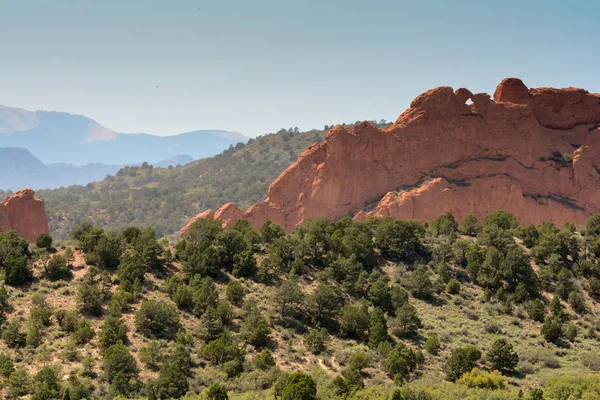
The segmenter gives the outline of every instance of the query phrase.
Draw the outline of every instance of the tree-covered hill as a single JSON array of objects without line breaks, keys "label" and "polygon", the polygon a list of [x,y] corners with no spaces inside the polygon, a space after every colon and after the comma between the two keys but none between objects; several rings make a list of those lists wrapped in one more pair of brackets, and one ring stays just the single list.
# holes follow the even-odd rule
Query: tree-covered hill
[{"label": "tree-covered hill", "polygon": [[209,208],[216,209],[225,203],[232,201],[244,208],[264,199],[269,185],[282,172],[293,163],[310,144],[324,140],[327,130],[314,130],[303,132],[291,128],[274,134],[265,135],[231,147],[219,155],[174,168],[153,168],[148,165],[137,167],[127,167],[100,182],[50,190],[40,190],[36,194],[45,200],[51,233],[57,238],[65,238],[73,227],[83,221],[90,221],[98,226],[109,229],[122,229],[129,225],[152,227],[160,237],[176,234],[191,217]]},{"label": "tree-covered hill", "polygon": [[0,391],[5,398],[60,399],[136,399],[239,400],[262,399],[303,400],[463,400],[557,400],[596,399],[600,393],[600,302],[600,215],[593,215],[580,233],[570,223],[561,229],[551,223],[520,227],[513,216],[499,210],[481,222],[470,216],[459,225],[449,213],[428,224],[390,219],[371,219],[361,224],[348,218],[335,222],[322,219],[304,224],[287,236],[279,225],[268,223],[257,233],[244,220],[225,230],[213,219],[199,219],[178,244],[156,239],[154,231],[134,228],[107,232],[86,222],[72,229],[70,242],[53,246],[51,237],[41,234],[33,247],[12,233],[0,233],[0,272],[5,285],[0,285]]}]

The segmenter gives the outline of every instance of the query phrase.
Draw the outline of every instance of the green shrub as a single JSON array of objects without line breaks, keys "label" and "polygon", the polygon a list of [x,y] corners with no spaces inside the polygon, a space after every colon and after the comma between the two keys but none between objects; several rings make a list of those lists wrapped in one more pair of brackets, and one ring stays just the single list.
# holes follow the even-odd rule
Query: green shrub
[{"label": "green shrub", "polygon": [[226,296],[229,301],[233,304],[239,306],[242,304],[245,294],[242,284],[237,280],[233,280],[228,283],[226,290]]},{"label": "green shrub", "polygon": [[518,363],[519,358],[512,345],[504,338],[500,338],[495,341],[487,354],[487,359],[491,364],[492,368],[504,373],[513,371]]},{"label": "green shrub", "polygon": [[39,248],[45,249],[49,249],[52,245],[52,237],[46,233],[42,233],[37,236],[37,237],[35,241],[36,246]]},{"label": "green shrub", "polygon": [[542,322],[544,321],[545,313],[545,306],[542,300],[538,299],[532,301],[528,308],[528,314],[531,319],[538,322]]},{"label": "green shrub", "polygon": [[352,369],[357,371],[361,371],[370,366],[371,362],[369,355],[364,352],[360,351],[351,355],[348,360],[348,365],[349,369]]},{"label": "green shrub", "polygon": [[146,346],[141,348],[139,352],[139,358],[141,362],[149,368],[153,370],[158,370],[164,359],[164,351],[163,347],[160,342],[156,340],[152,340]]},{"label": "green shrub", "polygon": [[63,279],[68,279],[72,277],[72,273],[68,265],[68,262],[66,257],[62,255],[53,255],[44,267],[44,273],[47,278],[52,281],[55,281]]},{"label": "green shrub", "polygon": [[91,327],[89,323],[86,319],[81,319],[78,323],[78,327],[71,335],[72,340],[77,344],[82,345],[89,342],[95,335],[95,331]]},{"label": "green shrub", "polygon": [[115,344],[121,343],[123,344],[127,342],[127,328],[118,317],[113,315],[108,315],[105,319],[102,325],[100,333],[98,342],[101,349],[104,350],[110,347]]},{"label": "green shrub", "polygon": [[458,384],[465,385],[471,388],[478,388],[494,390],[507,388],[505,378],[501,375],[499,371],[486,372],[474,367],[470,372],[465,373],[455,382]]},{"label": "green shrub", "polygon": [[5,377],[3,378],[8,378],[15,369],[14,364],[12,360],[8,355],[4,354],[0,354],[0,376]]},{"label": "green shrub", "polygon": [[446,286],[446,291],[450,294],[458,294],[460,291],[461,287],[460,283],[456,280],[454,279],[450,279]]},{"label": "green shrub", "polygon": [[315,400],[317,392],[317,385],[310,375],[300,372],[294,372],[289,375],[286,380],[285,385],[282,391],[281,400]]},{"label": "green shrub", "polygon": [[305,338],[306,346],[312,354],[320,354],[326,350],[329,339],[329,334],[327,330],[323,328],[319,329],[313,329],[309,331]]},{"label": "green shrub", "polygon": [[21,347],[26,344],[26,334],[21,331],[21,324],[16,320],[11,320],[2,333],[2,338],[8,347],[14,348],[18,346]]},{"label": "green shrub", "polygon": [[143,301],[139,310],[135,316],[135,325],[137,330],[147,336],[153,336],[159,338],[174,338],[180,327],[179,315],[175,308],[163,302],[153,301]]},{"label": "green shrub", "polygon": [[8,379],[8,383],[7,388],[9,396],[15,398],[19,397],[24,396],[30,393],[31,389],[31,379],[29,375],[25,369],[18,368],[11,373]]},{"label": "green shrub", "polygon": [[206,392],[206,396],[207,400],[228,400],[229,398],[227,394],[227,392],[221,385],[214,383],[208,388]]},{"label": "green shrub", "polygon": [[552,317],[546,317],[546,318],[542,327],[541,332],[545,340],[552,343],[558,343],[564,337],[563,326],[561,318],[557,316]]},{"label": "green shrub", "polygon": [[137,363],[129,351],[127,347],[120,343],[112,346],[105,350],[103,358],[103,368],[109,383],[114,385],[117,392],[121,394],[125,394],[131,389],[130,385],[130,381],[137,377],[138,373]]},{"label": "green shrub", "polygon": [[427,339],[424,346],[426,351],[431,354],[434,355],[439,355],[440,347],[441,347],[439,339],[437,335],[435,334],[431,334]]},{"label": "green shrub", "polygon": [[266,370],[274,366],[275,366],[275,361],[271,353],[268,349],[264,349],[264,350],[257,354],[253,359],[253,364],[259,369]]},{"label": "green shrub", "polygon": [[481,352],[476,348],[472,346],[467,346],[453,350],[444,367],[444,371],[446,374],[446,379],[450,381],[456,381],[464,374],[470,371],[474,368],[476,363],[481,357]]}]

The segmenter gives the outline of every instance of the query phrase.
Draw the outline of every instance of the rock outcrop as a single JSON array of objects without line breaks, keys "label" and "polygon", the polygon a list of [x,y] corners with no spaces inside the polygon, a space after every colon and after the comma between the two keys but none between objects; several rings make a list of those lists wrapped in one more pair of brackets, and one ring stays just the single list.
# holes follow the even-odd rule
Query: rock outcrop
[{"label": "rock outcrop", "polygon": [[257,230],[268,220],[278,222],[289,232],[304,220],[325,217],[335,219],[350,214],[361,220],[371,216],[389,216],[430,220],[448,211],[452,211],[459,220],[470,213],[480,218],[497,209],[503,209],[514,213],[521,223],[538,223],[547,219],[562,224],[569,220],[581,226],[591,213],[600,212],[600,95],[574,88],[560,89],[545,88],[529,89],[517,78],[508,78],[498,86],[493,99],[487,94],[473,94],[466,89],[438,88],[427,91],[416,98],[408,109],[388,129],[380,130],[370,122],[363,122],[350,129],[338,125],[330,131],[324,143],[312,145],[284,172],[269,187],[267,199],[250,207],[245,213],[229,213],[226,224],[231,225],[236,217],[247,219]]},{"label": "rock outcrop", "polygon": [[35,193],[32,189],[23,189],[10,196],[6,197],[0,205],[0,232],[4,232],[12,230],[16,230],[19,236],[33,243],[39,234],[49,232],[47,217],[43,200],[34,197]]}]

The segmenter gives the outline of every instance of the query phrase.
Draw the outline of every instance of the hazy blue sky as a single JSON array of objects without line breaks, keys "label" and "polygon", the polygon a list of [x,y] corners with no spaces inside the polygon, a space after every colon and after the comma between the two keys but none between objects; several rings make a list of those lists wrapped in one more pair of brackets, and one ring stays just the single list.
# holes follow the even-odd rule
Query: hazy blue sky
[{"label": "hazy blue sky", "polygon": [[395,119],[417,94],[440,84],[491,93],[503,77],[520,76],[528,86],[576,86],[600,93],[600,1],[502,0],[439,1],[267,0],[214,1],[194,0],[0,0],[0,104],[30,109],[59,110],[89,116],[109,128],[122,132],[174,133],[198,129],[219,128],[255,135],[292,126],[308,129],[334,123],[377,118]]}]

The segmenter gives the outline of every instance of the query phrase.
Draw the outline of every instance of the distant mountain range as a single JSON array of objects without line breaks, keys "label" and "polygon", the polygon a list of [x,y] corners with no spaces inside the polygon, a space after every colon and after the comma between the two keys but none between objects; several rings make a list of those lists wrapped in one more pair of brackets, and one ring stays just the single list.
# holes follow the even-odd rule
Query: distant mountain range
[{"label": "distant mountain range", "polygon": [[34,112],[12,107],[0,106],[0,147],[13,147],[27,149],[44,164],[66,163],[78,166],[97,163],[109,165],[131,165],[147,161],[152,164],[184,153],[194,159],[205,158],[219,153],[230,145],[245,141],[249,138],[237,132],[218,130],[202,130],[167,136],[158,136],[142,133],[130,134],[118,133],[101,125],[88,117],[59,112],[38,111]]},{"label": "distant mountain range", "polygon": [[[37,189],[51,189],[79,184],[84,185],[88,183],[103,180],[106,176],[116,173],[126,165],[113,165],[98,163],[92,163],[81,166],[77,166],[67,163],[56,163],[44,164],[27,149],[11,147],[7,148],[0,148],[0,189],[11,190],[15,191],[25,187]],[[167,168],[187,164],[195,159],[188,155],[178,155],[165,160],[151,163],[154,167]],[[128,165],[139,165],[142,163],[132,163]]]}]

